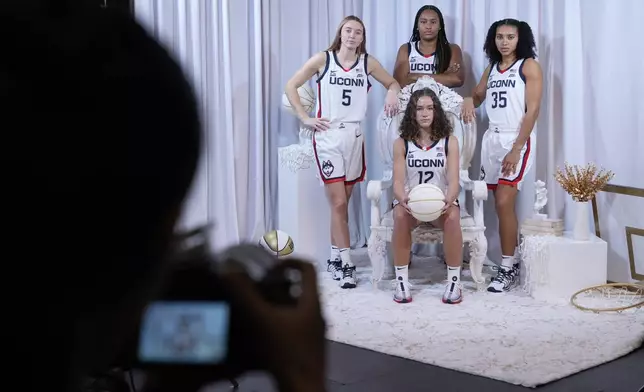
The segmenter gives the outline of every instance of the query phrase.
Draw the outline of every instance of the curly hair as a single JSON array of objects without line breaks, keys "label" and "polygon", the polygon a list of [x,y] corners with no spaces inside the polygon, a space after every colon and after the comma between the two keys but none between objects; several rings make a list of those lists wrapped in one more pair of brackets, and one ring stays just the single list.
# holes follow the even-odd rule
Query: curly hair
[{"label": "curly hair", "polygon": [[436,6],[430,5],[425,5],[419,9],[415,17],[412,33],[409,42],[413,42],[420,41],[420,35],[418,29],[419,20],[422,13],[427,10],[433,11],[438,15],[440,28],[437,37],[436,54],[434,58],[434,64],[437,73],[444,73],[449,67],[452,53],[450,43],[446,37],[444,19],[442,13]]},{"label": "curly hair", "polygon": [[417,114],[417,103],[420,98],[426,96],[432,99],[434,107],[434,114],[431,129],[431,136],[432,140],[438,140],[447,137],[453,133],[453,127],[441,105],[440,101],[434,91],[428,88],[423,88],[412,93],[407,106],[399,129],[401,138],[410,141],[416,141],[419,137],[421,131],[416,118]]},{"label": "curly hair", "polygon": [[496,45],[495,39],[497,32],[497,28],[504,25],[507,25],[516,27],[518,32],[518,40],[516,50],[516,55],[517,59],[536,58],[536,45],[534,36],[531,28],[528,23],[514,19],[505,19],[494,22],[489,28],[484,46],[484,50],[491,64],[501,62],[502,56]]}]

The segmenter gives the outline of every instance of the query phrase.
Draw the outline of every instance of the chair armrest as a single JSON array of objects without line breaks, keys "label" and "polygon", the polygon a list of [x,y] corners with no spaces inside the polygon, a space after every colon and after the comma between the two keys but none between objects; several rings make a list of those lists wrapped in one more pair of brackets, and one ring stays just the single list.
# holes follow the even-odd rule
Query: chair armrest
[{"label": "chair armrest", "polygon": [[462,187],[467,191],[472,192],[472,196],[474,200],[487,200],[488,196],[487,184],[483,181],[477,180],[472,180],[469,176],[469,172],[466,170],[461,170],[459,179]]},{"label": "chair armrest", "polygon": [[378,203],[381,197],[382,193],[393,186],[392,171],[390,170],[385,170],[383,174],[383,178],[380,180],[373,180],[368,182],[367,189],[367,196],[369,200],[372,200],[372,204],[374,203]]},{"label": "chair armrest", "polygon": [[476,180],[473,183],[472,192],[472,196],[474,200],[487,200],[488,198],[488,192],[487,185],[484,181]]},{"label": "chair armrest", "polygon": [[367,198],[373,202],[371,203],[376,203],[380,201],[383,192],[392,186],[392,180],[372,180],[368,182],[367,189]]},{"label": "chair armrest", "polygon": [[470,179],[468,170],[461,169],[459,173],[459,181],[464,190],[469,191],[471,191],[473,187],[474,180]]},{"label": "chair armrest", "polygon": [[380,203],[383,193],[387,190],[392,187],[393,183],[390,172],[386,172],[382,180],[373,180],[368,182],[367,189],[367,197],[371,202],[371,228],[381,225],[382,216],[381,212]]},{"label": "chair armrest", "polygon": [[382,191],[382,182],[378,180],[372,180],[368,182],[367,189],[367,198],[373,203],[375,203],[379,201],[381,197]]}]

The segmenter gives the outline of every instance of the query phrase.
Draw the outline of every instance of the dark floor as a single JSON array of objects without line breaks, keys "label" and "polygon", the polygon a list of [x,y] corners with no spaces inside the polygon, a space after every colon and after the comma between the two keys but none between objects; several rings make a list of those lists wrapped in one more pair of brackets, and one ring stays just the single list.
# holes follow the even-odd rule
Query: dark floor
[{"label": "dark floor", "polygon": [[[644,386],[644,348],[616,360],[534,389],[527,388],[396,357],[333,342],[329,342],[328,392],[413,392],[417,391],[466,392],[476,391],[507,392],[533,391],[540,392],[637,392]],[[240,379],[238,392],[271,392],[276,391],[270,379],[261,374],[253,374]],[[230,384],[220,383],[212,388],[208,388],[208,392],[231,391]]]}]

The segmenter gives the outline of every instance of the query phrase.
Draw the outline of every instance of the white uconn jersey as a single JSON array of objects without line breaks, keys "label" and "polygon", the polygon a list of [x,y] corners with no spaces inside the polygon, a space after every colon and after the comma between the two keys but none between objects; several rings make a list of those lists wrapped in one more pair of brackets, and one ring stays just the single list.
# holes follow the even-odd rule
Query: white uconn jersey
[{"label": "white uconn jersey", "polygon": [[490,128],[497,127],[501,129],[515,129],[519,131],[520,125],[526,111],[525,90],[525,77],[522,71],[524,59],[518,60],[504,71],[499,70],[499,63],[492,64],[487,82],[486,103],[486,111],[489,118]]},{"label": "white uconn jersey", "polygon": [[361,122],[365,117],[367,109],[367,94],[370,87],[367,71],[367,54],[360,55],[351,68],[345,69],[340,65],[335,52],[326,52],[326,65],[324,70],[320,75],[317,81],[318,85],[318,102],[316,116],[320,118],[327,118],[331,123],[346,122]]},{"label": "white uconn jersey", "polygon": [[423,183],[437,185],[444,193],[447,189],[447,173],[446,169],[448,149],[448,138],[444,138],[434,142],[428,147],[422,147],[414,142],[405,141],[406,153],[406,162],[407,172],[406,191],[408,192],[415,186]]},{"label": "white uconn jersey", "polygon": [[435,56],[435,52],[429,55],[425,55],[421,53],[418,47],[418,41],[408,43],[409,65],[410,73],[427,74],[436,74]]}]

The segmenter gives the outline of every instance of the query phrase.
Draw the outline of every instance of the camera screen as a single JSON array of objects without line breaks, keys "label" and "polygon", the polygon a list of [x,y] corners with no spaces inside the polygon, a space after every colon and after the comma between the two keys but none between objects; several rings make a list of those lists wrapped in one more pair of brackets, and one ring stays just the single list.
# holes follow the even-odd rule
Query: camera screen
[{"label": "camera screen", "polygon": [[143,316],[139,342],[138,355],[140,361],[150,363],[193,365],[204,365],[221,363],[226,357],[227,351],[229,324],[229,308],[226,302],[179,302],[171,301],[169,302],[155,302],[148,306]]}]

